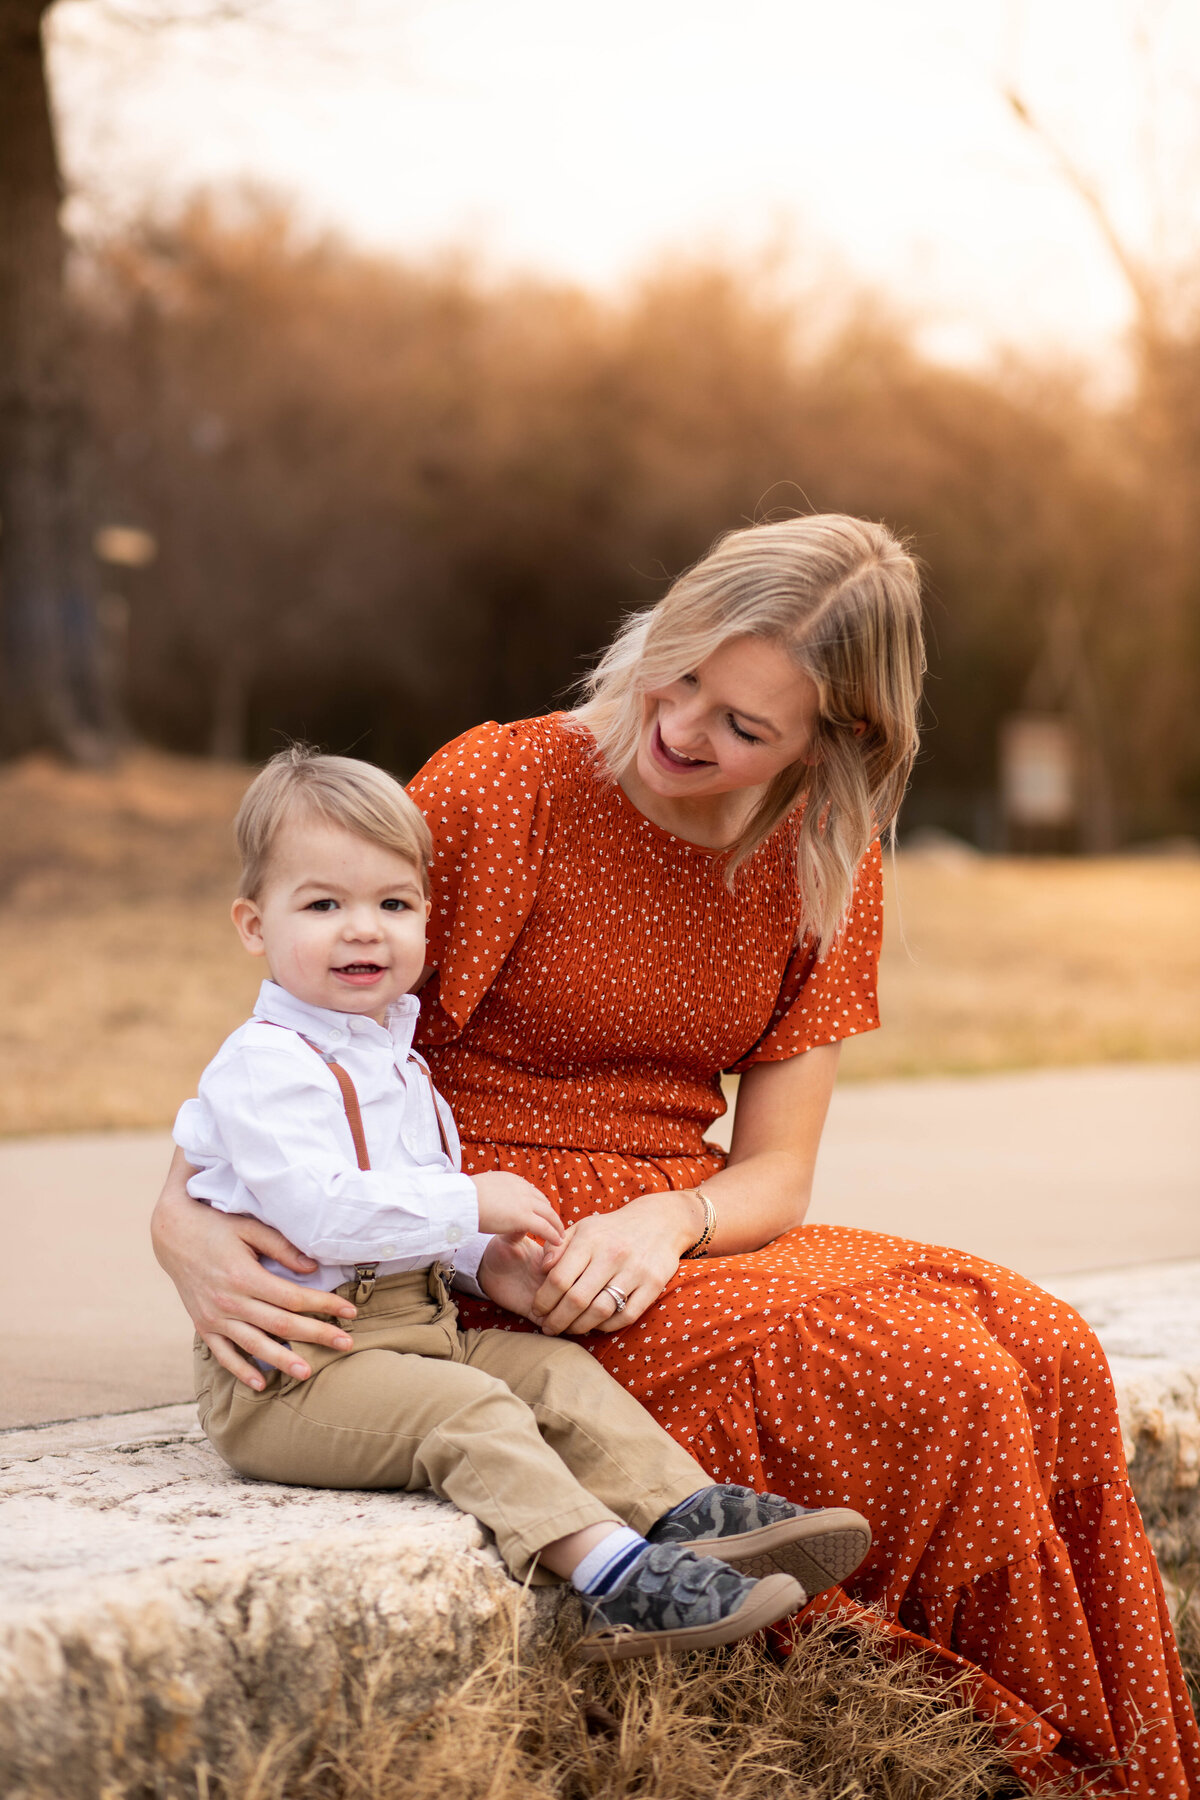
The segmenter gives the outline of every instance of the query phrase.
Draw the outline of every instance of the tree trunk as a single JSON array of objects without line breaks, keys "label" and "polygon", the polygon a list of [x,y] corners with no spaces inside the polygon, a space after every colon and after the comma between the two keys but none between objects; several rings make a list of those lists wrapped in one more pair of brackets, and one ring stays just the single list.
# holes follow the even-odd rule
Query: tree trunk
[{"label": "tree trunk", "polygon": [[92,527],[86,482],[88,430],[64,288],[64,244],[58,217],[60,186],[42,53],[41,24],[49,0],[0,0],[0,670],[4,706],[0,735],[10,752],[48,746],[87,762],[102,759],[115,738],[112,702],[105,690],[103,649],[97,619],[98,573],[91,550]]},{"label": "tree trunk", "polygon": [[210,738],[210,755],[217,760],[233,762],[245,761],[247,749],[250,693],[250,669],[237,651],[230,651],[217,669],[212,690],[213,705]]}]

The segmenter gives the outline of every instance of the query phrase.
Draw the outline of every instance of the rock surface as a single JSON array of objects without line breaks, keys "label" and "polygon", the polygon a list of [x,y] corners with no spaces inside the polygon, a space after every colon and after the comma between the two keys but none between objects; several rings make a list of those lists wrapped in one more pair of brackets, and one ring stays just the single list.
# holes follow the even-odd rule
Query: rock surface
[{"label": "rock surface", "polygon": [[303,1722],[318,1698],[360,1670],[388,1668],[388,1702],[411,1713],[425,1708],[502,1640],[548,1635],[561,1602],[559,1589],[521,1590],[509,1577],[476,1522],[430,1497],[285,1488],[242,1480],[227,1469],[199,1434],[190,1405],[0,1435],[0,1520],[3,1526],[3,1597],[0,1601],[0,1791],[10,1800],[102,1795],[123,1767],[144,1760],[166,1772],[213,1760],[236,1725],[256,1743]]},{"label": "rock surface", "polygon": [[[237,1725],[257,1743],[302,1721],[317,1696],[366,1667],[387,1669],[387,1702],[407,1712],[421,1711],[477,1664],[489,1647],[517,1636],[530,1643],[548,1636],[563,1600],[559,1588],[522,1590],[508,1577],[478,1524],[430,1497],[285,1488],[243,1480],[227,1470],[201,1436],[188,1405],[0,1433],[0,1791],[10,1800],[54,1800],[103,1794],[130,1762],[145,1759],[164,1772],[192,1768]],[[1112,1361],[1135,1486],[1160,1557],[1171,1563],[1200,1555],[1200,1261],[1054,1279],[1052,1287],[1095,1325]]]}]

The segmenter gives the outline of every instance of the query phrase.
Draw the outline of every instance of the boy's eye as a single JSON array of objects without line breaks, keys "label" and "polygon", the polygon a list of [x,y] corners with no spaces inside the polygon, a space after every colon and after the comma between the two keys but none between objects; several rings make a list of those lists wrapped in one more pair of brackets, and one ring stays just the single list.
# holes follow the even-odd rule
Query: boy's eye
[{"label": "boy's eye", "polygon": [[309,903],[305,910],[311,910],[319,912],[327,912],[336,909],[337,903],[331,898],[322,898]]},{"label": "boy's eye", "polygon": [[389,897],[381,903],[383,910],[395,912],[409,909],[409,903],[401,898],[395,897]]},{"label": "boy's eye", "polygon": [[729,714],[726,719],[735,736],[746,743],[757,744],[761,743],[761,739],[740,727],[733,715]]}]

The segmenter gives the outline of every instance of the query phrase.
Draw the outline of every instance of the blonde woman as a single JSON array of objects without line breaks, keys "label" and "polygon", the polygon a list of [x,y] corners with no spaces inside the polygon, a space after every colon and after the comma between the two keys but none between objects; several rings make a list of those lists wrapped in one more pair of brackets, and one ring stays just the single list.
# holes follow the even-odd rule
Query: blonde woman
[{"label": "blonde woman", "polygon": [[[464,1300],[464,1324],[505,1323],[494,1301],[548,1333],[575,1333],[718,1481],[770,1488],[807,1505],[854,1505],[871,1520],[875,1545],[847,1591],[981,1672],[979,1692],[1020,1772],[1033,1776],[1121,1763],[1125,1794],[1179,1800],[1200,1788],[1200,1748],[1149,1548],[1128,1483],[1108,1371],[1096,1341],[1074,1312],[1014,1274],[969,1255],[803,1220],[841,1040],[876,1026],[875,973],[881,933],[878,835],[892,823],[913,760],[922,665],[918,577],[904,549],[879,525],[831,514],[733,532],[616,638],[576,712],[473,730],[437,754],[410,786],[434,837],[432,950],[419,1041],[459,1123],[467,1170],[511,1169],[551,1197],[571,1230],[550,1256],[493,1242],[479,1267],[486,1300]],[[349,1347],[347,1336],[312,1313],[348,1316],[348,1305],[267,1275],[254,1253],[305,1266],[276,1235],[188,1202],[177,1169],[160,1204],[155,1241],[205,1339],[222,1364],[254,1383],[253,1355],[301,1374],[303,1342]],[[730,1155],[706,1143],[728,1069],[743,1075]]]}]

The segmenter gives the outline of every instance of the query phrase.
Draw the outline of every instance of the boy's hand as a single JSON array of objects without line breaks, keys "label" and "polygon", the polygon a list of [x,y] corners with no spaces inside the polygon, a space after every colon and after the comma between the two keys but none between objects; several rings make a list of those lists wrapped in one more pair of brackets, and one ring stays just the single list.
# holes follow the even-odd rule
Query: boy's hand
[{"label": "boy's hand", "polygon": [[492,1302],[521,1317],[532,1319],[531,1304],[544,1279],[544,1251],[528,1235],[516,1239],[493,1235],[480,1262],[476,1278],[481,1289]]},{"label": "boy's hand", "polygon": [[488,1171],[471,1178],[477,1194],[480,1231],[504,1237],[516,1243],[525,1236],[531,1236],[546,1244],[559,1244],[563,1237],[563,1227],[551,1202],[529,1182],[514,1174],[504,1171]]}]

